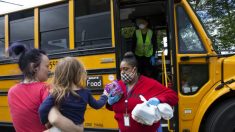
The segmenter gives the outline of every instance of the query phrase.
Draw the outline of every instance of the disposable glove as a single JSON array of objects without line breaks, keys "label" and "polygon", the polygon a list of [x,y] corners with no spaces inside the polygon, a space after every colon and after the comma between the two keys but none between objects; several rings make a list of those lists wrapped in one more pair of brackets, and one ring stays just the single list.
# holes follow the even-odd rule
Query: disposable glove
[{"label": "disposable glove", "polygon": [[108,104],[111,105],[119,101],[119,100],[122,96],[123,92],[120,85],[119,85],[117,80],[113,81],[113,82],[106,85],[105,87],[105,91],[109,94],[108,97]]},{"label": "disposable glove", "polygon": [[154,56],[151,56],[150,61],[150,63],[153,67],[156,63],[156,61]]},{"label": "disposable glove", "polygon": [[108,97],[108,103],[109,105],[113,105],[115,103],[119,101],[122,96],[123,95],[117,95],[117,94],[114,96],[113,97],[111,93]]},{"label": "disposable glove", "polygon": [[152,105],[157,106],[160,102],[160,100],[154,97],[152,98],[150,98],[147,102],[148,105]]}]

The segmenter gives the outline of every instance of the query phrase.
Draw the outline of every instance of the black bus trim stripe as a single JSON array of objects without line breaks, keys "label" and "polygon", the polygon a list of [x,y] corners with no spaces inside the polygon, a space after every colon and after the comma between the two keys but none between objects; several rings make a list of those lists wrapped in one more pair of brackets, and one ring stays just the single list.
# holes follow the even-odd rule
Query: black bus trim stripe
[{"label": "black bus trim stripe", "polygon": [[[49,59],[57,59],[62,58],[67,56],[76,57],[85,56],[94,55],[98,55],[111,53],[115,53],[115,48],[113,47],[104,47],[102,48],[91,49],[83,50],[74,50],[66,51],[57,53],[53,53],[49,54],[48,53]],[[9,59],[0,60],[0,65],[9,64],[19,63],[18,62],[18,60],[13,58],[9,58]]]},{"label": "black bus trim stripe", "polygon": [[[109,68],[105,69],[101,69],[87,70],[88,75],[95,75],[102,74],[100,75],[105,74],[116,74],[116,68]],[[23,75],[11,75],[9,76],[0,76],[0,81],[5,80],[18,80],[23,78]],[[51,73],[50,76],[54,74],[52,73]]]}]

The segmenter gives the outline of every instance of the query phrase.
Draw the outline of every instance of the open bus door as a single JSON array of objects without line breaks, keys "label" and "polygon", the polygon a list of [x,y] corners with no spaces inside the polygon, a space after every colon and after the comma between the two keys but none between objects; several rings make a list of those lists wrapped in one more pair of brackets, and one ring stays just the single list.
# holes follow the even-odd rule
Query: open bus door
[{"label": "open bus door", "polygon": [[119,29],[120,25],[119,21],[120,19],[119,15],[120,10],[119,5],[119,0],[111,0],[111,20],[112,26],[111,24],[112,28],[112,44],[115,45],[116,61],[116,75],[117,79],[120,79],[120,70],[119,70],[121,58],[121,51],[120,47],[121,49]]},{"label": "open bus door", "polygon": [[[135,31],[137,27],[135,23],[135,19],[141,17],[148,17],[151,28],[154,32],[159,33],[159,31],[163,32],[164,35],[161,36],[160,34],[156,35],[156,37],[162,36],[158,39],[163,42],[163,40],[167,38],[167,45],[169,46],[159,48],[155,55],[157,60],[160,64],[156,65],[154,71],[160,69],[166,73],[170,73],[171,75],[170,81],[174,84],[172,88],[177,92],[177,75],[172,71],[176,71],[176,47],[175,42],[174,9],[174,0],[166,0],[168,1],[163,0],[159,1],[139,0],[110,0],[113,7],[111,11],[112,11],[112,18],[114,30],[114,34],[112,39],[115,44],[116,58],[117,74],[117,78],[120,79],[120,75],[119,66],[121,60],[125,52],[133,50],[131,49],[132,39],[133,35],[135,35]],[[169,130],[178,130],[178,111],[176,106],[175,109],[175,116],[168,124],[164,121],[162,126]],[[168,55],[164,56],[158,54],[158,51],[162,51],[165,47],[168,51]],[[164,65],[167,67],[161,69],[162,63],[162,57],[166,57],[168,63]],[[163,80],[162,80],[159,82],[168,82]],[[163,73],[162,71],[157,73]]]}]

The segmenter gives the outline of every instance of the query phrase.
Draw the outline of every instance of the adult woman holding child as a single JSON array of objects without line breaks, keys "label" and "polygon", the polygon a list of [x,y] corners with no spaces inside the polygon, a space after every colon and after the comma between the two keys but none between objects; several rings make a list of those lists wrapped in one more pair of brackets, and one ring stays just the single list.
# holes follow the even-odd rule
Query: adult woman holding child
[{"label": "adult woman holding child", "polygon": [[115,118],[118,123],[119,128],[121,132],[144,132],[142,131],[151,132],[156,132],[156,131],[160,124],[161,123],[157,122],[150,126],[139,123],[136,121],[132,119],[132,117],[131,113],[137,104],[141,104],[142,102],[139,97],[139,95],[141,95],[148,100],[148,104],[154,105],[158,105],[160,103],[166,103],[172,106],[176,105],[178,101],[177,93],[170,89],[165,87],[161,84],[155,80],[142,75],[138,74],[137,60],[132,52],[127,52],[124,56],[124,57],[120,64],[121,78],[121,79],[118,83],[123,93],[119,100],[111,105],[106,106],[109,110],[113,110],[115,113]]},{"label": "adult woman holding child", "polygon": [[[14,128],[18,132],[41,132],[47,129],[46,127],[40,123],[38,111],[40,105],[43,101],[48,95],[49,89],[49,85],[44,82],[48,79],[49,67],[49,61],[48,57],[44,51],[37,49],[28,49],[23,45],[17,44],[13,44],[9,49],[9,54],[13,56],[19,56],[18,64],[21,71],[23,75],[23,80],[9,89],[8,94],[8,102],[13,123]],[[50,118],[52,121],[51,123],[56,126],[62,130],[70,132],[79,132],[81,129],[77,126],[70,120],[64,117],[53,108],[51,114]]]}]

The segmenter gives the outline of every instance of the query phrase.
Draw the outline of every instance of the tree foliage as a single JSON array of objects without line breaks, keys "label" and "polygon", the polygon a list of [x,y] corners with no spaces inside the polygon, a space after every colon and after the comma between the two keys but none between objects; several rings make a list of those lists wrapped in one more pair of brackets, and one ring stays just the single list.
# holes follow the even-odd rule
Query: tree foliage
[{"label": "tree foliage", "polygon": [[205,27],[214,41],[214,43],[219,49],[220,50],[228,50],[235,49],[235,0],[188,0],[189,2],[195,10],[196,12],[203,22]]}]

